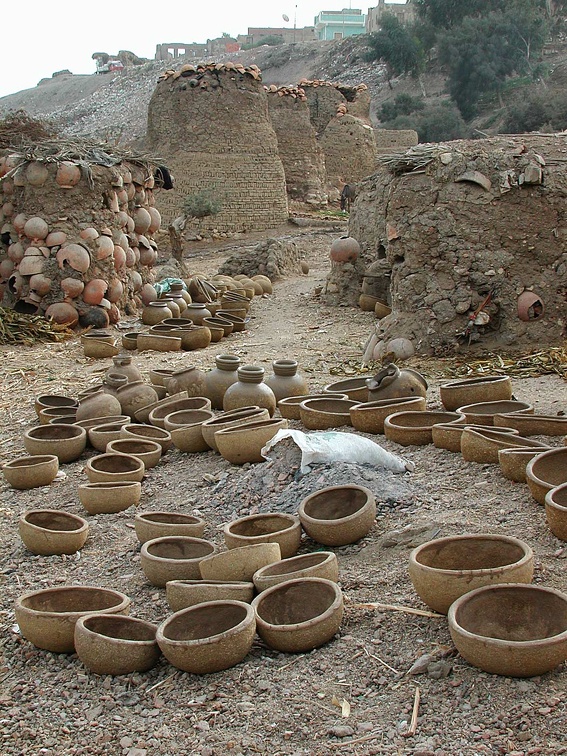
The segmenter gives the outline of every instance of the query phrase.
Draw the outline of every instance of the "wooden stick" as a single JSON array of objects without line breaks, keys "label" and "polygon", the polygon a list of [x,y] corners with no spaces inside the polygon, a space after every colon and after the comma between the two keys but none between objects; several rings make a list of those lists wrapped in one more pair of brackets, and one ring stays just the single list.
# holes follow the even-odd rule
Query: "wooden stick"
[{"label": "wooden stick", "polygon": [[330,748],[338,749],[365,742],[381,737],[383,733],[379,732],[374,734],[370,734],[354,739],[340,743],[330,743],[328,744]]},{"label": "wooden stick", "polygon": [[384,666],[395,674],[397,675],[401,675],[401,673],[397,670],[392,667],[379,657],[377,655],[370,653],[367,649],[363,649],[366,654],[366,655],[377,660],[378,661]]},{"label": "wooden stick", "polygon": [[402,735],[405,737],[412,737],[415,735],[417,728],[417,724],[418,714],[420,702],[420,691],[419,687],[416,687],[415,692],[413,708],[412,715],[409,728],[407,732]]},{"label": "wooden stick", "polygon": [[415,615],[436,618],[444,618],[445,615],[429,611],[399,605],[395,605],[379,603],[359,603],[352,605],[356,608],[369,608],[402,612]]}]

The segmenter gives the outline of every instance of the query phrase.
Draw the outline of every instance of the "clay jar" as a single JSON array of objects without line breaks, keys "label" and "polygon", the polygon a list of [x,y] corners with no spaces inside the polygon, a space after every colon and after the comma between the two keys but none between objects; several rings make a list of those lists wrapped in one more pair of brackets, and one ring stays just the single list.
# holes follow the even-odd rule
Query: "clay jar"
[{"label": "clay jar", "polygon": [[167,302],[162,300],[160,301],[155,301],[151,302],[143,309],[142,316],[142,322],[147,325],[155,325],[168,318],[173,317],[171,309],[167,306]]},{"label": "clay jar", "polygon": [[237,371],[241,363],[240,357],[234,355],[224,354],[215,357],[216,367],[207,373],[205,379],[205,396],[211,400],[211,404],[214,409],[223,409],[223,401],[226,390],[232,385],[238,381]]},{"label": "clay jar", "polygon": [[170,288],[169,294],[162,298],[172,301],[176,304],[179,310],[182,317],[187,307],[188,303],[185,299],[182,294],[182,285],[177,285],[172,284]]},{"label": "clay jar", "polygon": [[359,243],[353,237],[341,237],[332,243],[330,251],[330,257],[333,262],[346,263],[351,263],[357,260],[361,250]]},{"label": "clay jar", "polygon": [[205,373],[194,366],[191,366],[175,371],[172,376],[166,383],[168,394],[172,395],[186,390],[188,397],[205,396],[206,386],[206,378]]},{"label": "clay jar", "polygon": [[279,359],[272,362],[273,374],[268,377],[265,382],[273,391],[278,402],[282,399],[292,396],[298,396],[307,394],[309,390],[307,383],[304,377],[297,373],[298,367],[297,361],[290,359]]},{"label": "clay jar", "polygon": [[80,401],[76,416],[76,421],[81,421],[96,418],[122,414],[121,404],[117,397],[111,395],[101,389],[87,396]]},{"label": "clay jar", "polygon": [[112,372],[108,372],[104,378],[102,390],[106,393],[116,397],[118,389],[127,384],[128,380],[126,376]]},{"label": "clay jar", "polygon": [[132,362],[132,357],[122,353],[112,358],[113,360],[114,366],[108,370],[106,376],[108,377],[109,373],[122,375],[126,377],[128,382],[141,381],[142,379],[142,375],[140,371]]},{"label": "clay jar", "polygon": [[[117,398],[120,404],[122,414],[126,414],[135,420],[135,413],[141,408],[158,400],[157,392],[151,386],[140,381],[133,381],[118,389],[117,392]],[[115,415],[120,413],[111,413]]]},{"label": "clay jar", "polygon": [[272,389],[263,382],[265,370],[259,366],[246,365],[238,368],[238,381],[228,388],[223,398],[223,410],[228,411],[242,407],[255,406],[267,409],[272,418],[276,408],[276,398]]},{"label": "clay jar", "polygon": [[199,303],[188,304],[183,316],[192,320],[195,325],[203,325],[204,319],[212,317],[211,311],[203,304]]},{"label": "clay jar", "polygon": [[168,295],[163,296],[159,300],[166,303],[167,307],[171,310],[172,316],[175,318],[179,318],[181,315],[181,309],[177,303],[174,298]]}]

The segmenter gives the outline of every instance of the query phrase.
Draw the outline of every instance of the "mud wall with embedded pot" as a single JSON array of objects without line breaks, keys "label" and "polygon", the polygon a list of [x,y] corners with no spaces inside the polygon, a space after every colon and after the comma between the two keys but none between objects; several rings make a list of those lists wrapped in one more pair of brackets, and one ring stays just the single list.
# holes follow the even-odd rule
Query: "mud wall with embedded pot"
[{"label": "mud wall with embedded pot", "polygon": [[379,322],[377,358],[390,340],[401,336],[411,340],[418,354],[440,354],[473,349],[521,349],[562,342],[566,334],[567,302],[567,177],[565,170],[567,138],[563,135],[499,137],[471,142],[461,141],[432,146],[420,145],[405,153],[403,158],[387,160],[379,171],[362,182],[350,218],[349,233],[361,243],[363,257],[374,272],[381,269],[389,289],[393,313]]}]

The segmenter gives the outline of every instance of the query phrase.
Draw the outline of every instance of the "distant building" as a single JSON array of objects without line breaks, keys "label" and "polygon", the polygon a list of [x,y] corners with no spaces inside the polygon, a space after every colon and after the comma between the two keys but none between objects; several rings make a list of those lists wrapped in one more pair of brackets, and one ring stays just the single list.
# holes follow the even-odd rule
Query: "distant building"
[{"label": "distant building", "polygon": [[315,18],[315,30],[318,40],[336,40],[355,35],[367,33],[365,23],[366,17],[360,9],[345,9],[339,11],[321,11]]},{"label": "distant building", "polygon": [[164,43],[156,45],[156,50],[155,59],[163,61],[180,57],[185,57],[200,58],[207,55],[207,45],[194,43],[189,44],[179,43]]},{"label": "distant building", "polygon": [[207,40],[206,50],[206,54],[214,58],[229,53],[234,53],[240,51],[240,44],[236,39],[226,36]]},{"label": "distant building", "polygon": [[318,38],[315,32],[315,26],[308,26],[301,28],[291,28],[287,27],[277,28],[255,28],[249,27],[247,34],[238,35],[237,40],[241,45],[253,46],[258,45],[261,41],[267,37],[281,37],[284,43],[292,44],[296,42],[301,42],[317,40]]},{"label": "distant building", "polygon": [[401,3],[387,2],[384,0],[379,0],[378,5],[368,9],[368,13],[366,19],[366,33],[374,33],[379,31],[382,25],[382,19],[384,15],[392,15],[396,17],[401,24],[406,24],[411,23],[416,20],[417,14],[415,6],[411,0],[406,0],[405,4]]}]

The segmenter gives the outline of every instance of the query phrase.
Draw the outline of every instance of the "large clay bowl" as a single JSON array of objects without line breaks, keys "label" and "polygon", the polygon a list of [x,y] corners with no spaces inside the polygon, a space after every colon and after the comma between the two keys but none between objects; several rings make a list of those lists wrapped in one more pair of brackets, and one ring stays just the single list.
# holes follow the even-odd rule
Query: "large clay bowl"
[{"label": "large clay bowl", "polygon": [[164,587],[169,580],[196,579],[200,577],[199,565],[202,559],[216,553],[216,546],[211,542],[203,539],[186,536],[167,536],[152,539],[142,544],[140,555],[142,568],[146,576],[151,583],[159,587]]},{"label": "large clay bowl", "polygon": [[355,485],[343,485],[324,488],[311,494],[301,501],[298,512],[299,518],[304,529],[311,538],[321,544],[332,546],[339,546],[356,542],[368,534],[375,522],[376,504],[374,494],[366,487]]},{"label": "large clay bowl", "polygon": [[140,423],[149,423],[149,416],[152,410],[163,404],[172,402],[172,401],[183,398],[187,398],[187,391],[183,391],[175,394],[167,396],[163,399],[160,399],[142,407],[135,412],[135,419]]},{"label": "large clay bowl", "polygon": [[300,403],[299,408],[301,423],[309,430],[323,430],[351,425],[350,409],[358,404],[357,400],[346,399],[323,398],[319,399],[307,399]]},{"label": "large clay bowl", "polygon": [[105,453],[88,459],[85,470],[88,478],[91,483],[104,482],[117,482],[126,481],[131,482],[136,481],[141,482],[145,472],[145,467],[143,462],[139,459],[131,455],[111,453]]},{"label": "large clay bowl", "polygon": [[161,352],[180,351],[182,342],[180,337],[172,335],[149,333],[139,333],[137,340],[137,349],[140,351],[157,351]]},{"label": "large clay bowl", "polygon": [[404,446],[413,445],[425,445],[433,442],[432,429],[434,425],[450,423],[464,417],[458,413],[434,411],[430,412],[424,411],[401,411],[384,418],[384,431],[386,438]]},{"label": "large clay bowl", "polygon": [[92,418],[74,423],[74,424],[85,429],[87,433],[87,441],[88,439],[88,434],[89,430],[100,425],[117,424],[123,424],[131,422],[131,418],[127,415],[115,415],[103,417]]},{"label": "large clay bowl", "polygon": [[59,469],[59,462],[57,456],[53,454],[47,455],[38,455],[21,457],[8,462],[2,467],[2,472],[9,485],[16,489],[25,490],[49,485],[55,478]]},{"label": "large clay bowl", "polygon": [[51,408],[60,408],[64,407],[78,408],[78,400],[62,395],[41,395],[34,400],[34,408],[39,419],[39,414],[42,409]]},{"label": "large clay bowl", "polygon": [[348,399],[347,394],[333,394],[313,393],[315,394],[302,395],[286,397],[278,401],[277,406],[280,412],[281,416],[287,419],[300,420],[300,404],[304,401],[314,399],[327,399],[331,398],[336,399]]},{"label": "large clay bowl", "polygon": [[225,600],[200,603],[177,612],[164,621],[158,628],[156,637],[163,654],[173,666],[193,674],[203,674],[221,671],[239,663],[250,652],[256,629],[255,613],[250,604],[238,601]]},{"label": "large clay bowl", "polygon": [[84,519],[76,515],[58,510],[46,509],[36,509],[25,512],[19,520],[19,531],[21,539],[28,550],[35,554],[48,555],[73,554],[82,548],[88,536],[89,526]]},{"label": "large clay bowl", "polygon": [[164,426],[166,430],[171,431],[175,429],[202,424],[202,423],[215,417],[214,413],[209,409],[182,409],[171,413],[165,416],[164,421]]},{"label": "large clay bowl", "polygon": [[136,514],[134,520],[136,534],[140,543],[167,536],[188,536],[196,538],[202,538],[206,524],[205,520],[199,517],[183,513],[158,511],[144,511]]},{"label": "large clay bowl", "polygon": [[185,453],[197,453],[206,451],[210,451],[210,447],[203,437],[202,428],[203,423],[215,417],[212,411],[208,410],[183,410],[167,416],[164,421],[166,427],[171,434],[172,441],[176,448]]},{"label": "large clay bowl", "polygon": [[368,387],[366,383],[367,377],[361,377],[342,380],[326,385],[323,390],[323,394],[336,393],[347,394],[348,398],[357,402],[368,402]]},{"label": "large clay bowl", "polygon": [[40,424],[44,425],[49,423],[53,424],[51,420],[62,418],[71,418],[76,419],[76,415],[77,407],[47,407],[39,411],[39,418]]},{"label": "large clay bowl", "polygon": [[473,534],[445,537],[427,542],[414,549],[410,555],[408,568],[410,577],[416,591],[422,600],[433,610],[445,614],[456,599],[469,591],[482,586],[514,582],[521,583],[530,583],[533,576],[533,552],[527,544],[516,538],[503,535]]},{"label": "large clay bowl", "polygon": [[56,455],[60,464],[74,461],[81,455],[85,448],[87,440],[86,430],[76,425],[54,424],[36,426],[24,433],[24,445],[28,453],[33,456],[40,455]]},{"label": "large clay bowl", "polygon": [[269,409],[261,408],[257,406],[249,406],[221,413],[217,417],[202,423],[201,430],[204,439],[210,448],[218,452],[218,449],[215,437],[215,433],[221,430],[238,427],[247,424],[270,419]]},{"label": "large clay bowl", "polygon": [[202,324],[211,329],[220,327],[223,331],[223,336],[225,337],[231,334],[233,331],[234,326],[232,322],[222,317],[213,317],[209,318],[205,318]]},{"label": "large clay bowl", "polygon": [[104,453],[107,449],[107,445],[111,442],[121,438],[121,430],[123,426],[129,422],[130,418],[126,416],[126,420],[115,423],[106,423],[89,428],[87,431],[88,438],[90,445],[98,451]]},{"label": "large clay bowl", "polygon": [[567,482],[567,446],[555,449],[551,449],[543,452],[532,459],[528,464],[526,468],[526,480],[531,493],[534,499],[541,504],[545,504],[545,496],[550,490]]},{"label": "large clay bowl", "polygon": [[120,438],[108,443],[106,451],[108,453],[124,454],[133,456],[143,462],[146,470],[150,469],[158,464],[162,455],[162,448],[160,444],[155,441],[144,439],[132,439]]},{"label": "large clay bowl", "polygon": [[131,423],[123,426],[121,432],[121,438],[125,439],[144,440],[149,440],[160,444],[162,448],[162,454],[171,448],[173,444],[172,438],[170,433],[164,429],[153,426],[142,424]]},{"label": "large clay bowl", "polygon": [[166,401],[151,411],[149,417],[150,424],[165,429],[165,419],[168,415],[185,410],[211,410],[211,401],[205,397],[189,397],[170,401]]},{"label": "large clay bowl", "polygon": [[481,425],[494,425],[494,414],[505,415],[509,413],[520,414],[532,414],[534,411],[533,406],[527,403],[514,400],[510,400],[502,401],[494,401],[470,404],[459,407],[457,411],[465,416],[465,423],[473,423]]},{"label": "large clay bowl", "polygon": [[287,429],[288,421],[284,419],[269,419],[222,430],[216,432],[215,439],[219,453],[232,464],[240,464],[266,461],[260,450],[282,429]]},{"label": "large clay bowl", "polygon": [[537,585],[509,584],[479,588],[457,599],[449,610],[448,619],[451,637],[460,654],[471,664],[489,673],[515,677],[531,677],[551,671],[567,659],[567,595],[557,590]]},{"label": "large clay bowl", "polygon": [[279,544],[275,543],[263,543],[240,547],[217,553],[202,560],[199,567],[201,576],[204,580],[252,581],[253,574],[260,568],[282,559]]},{"label": "large clay bowl", "polygon": [[122,345],[124,349],[132,351],[137,349],[137,340],[140,332],[129,332],[122,335],[121,340]]},{"label": "large clay bowl", "polygon": [[165,387],[167,382],[172,376],[175,371],[172,369],[151,369],[149,372],[150,382],[154,385]]},{"label": "large clay bowl", "polygon": [[337,556],[332,552],[327,551],[319,551],[284,559],[259,569],[252,577],[257,591],[261,592],[282,582],[299,578],[312,577],[317,577],[338,582],[339,572]]},{"label": "large clay bowl", "polygon": [[118,614],[95,614],[79,618],[75,624],[74,639],[76,652],[81,662],[91,671],[99,675],[122,675],[146,671],[155,666],[161,654],[156,638],[157,626],[144,620]]},{"label": "large clay bowl", "polygon": [[83,348],[85,357],[97,359],[102,359],[117,356],[121,350],[115,344],[93,338],[90,338],[84,341]]},{"label": "large clay bowl", "polygon": [[[442,423],[434,425],[432,429],[432,436],[433,444],[438,448],[443,448],[455,453],[461,453],[461,442],[462,434],[466,427],[471,429],[483,431],[491,426],[471,425],[464,425],[459,421],[449,423]],[[514,429],[505,427],[499,427],[497,431],[514,436],[519,436],[518,432]]]},{"label": "large clay bowl", "polygon": [[58,653],[74,653],[74,629],[76,621],[82,616],[95,613],[114,614],[129,614],[130,600],[125,594],[110,589],[87,586],[59,586],[36,591],[22,595],[16,600],[15,607],[16,620],[23,636],[37,647]]},{"label": "large clay bowl", "polygon": [[228,549],[259,543],[279,543],[282,558],[287,558],[296,555],[301,541],[301,525],[298,517],[284,513],[263,513],[244,517],[226,524],[223,528],[224,540]]},{"label": "large clay bowl", "polygon": [[526,447],[518,447],[514,448],[506,448],[498,450],[498,459],[501,471],[504,477],[512,481],[526,483],[526,472],[527,464],[536,456],[542,452],[542,448]]},{"label": "large clay bowl", "polygon": [[553,436],[562,436],[567,434],[567,417],[563,416],[541,415],[535,414],[509,413],[504,415],[500,414],[494,414],[494,426],[500,426],[504,425],[517,429],[522,436],[540,435]]},{"label": "large clay bowl", "polygon": [[567,482],[548,491],[545,498],[545,507],[547,522],[550,529],[555,536],[563,541],[567,541]]},{"label": "large clay bowl", "polygon": [[505,400],[510,400],[512,396],[512,386],[510,377],[506,376],[492,375],[458,380],[447,383],[440,386],[440,397],[445,408],[449,411],[455,411],[461,406],[474,403]]},{"label": "large clay bowl", "polygon": [[350,412],[351,423],[355,429],[363,433],[376,434],[380,434],[384,433],[384,422],[387,417],[400,411],[426,411],[426,400],[422,397],[405,397],[403,398],[388,399],[362,403],[351,407]]},{"label": "large clay bowl", "polygon": [[193,605],[211,601],[234,600],[250,603],[254,595],[254,583],[245,581],[187,580],[173,580],[166,583],[166,598],[171,609],[176,612]]},{"label": "large clay bowl", "polygon": [[547,445],[532,440],[508,433],[503,433],[494,428],[474,429],[465,425],[461,438],[461,451],[463,458],[467,461],[485,464],[499,464],[498,453],[500,449],[521,447],[525,448],[530,447],[546,449]]},{"label": "large clay bowl", "polygon": [[217,315],[225,320],[232,322],[233,326],[233,332],[240,332],[246,329],[247,321],[245,317],[241,317],[228,311],[220,310],[217,313]]},{"label": "large clay bowl", "polygon": [[276,650],[289,653],[307,652],[331,640],[339,629],[344,610],[342,592],[336,582],[319,578],[300,578],[283,582],[269,588],[258,595],[252,603],[256,614],[257,632],[265,643]]},{"label": "large clay bowl", "polygon": [[89,514],[111,514],[120,512],[138,504],[141,496],[141,483],[137,481],[120,481],[116,482],[98,482],[78,485],[78,495],[82,505]]}]

